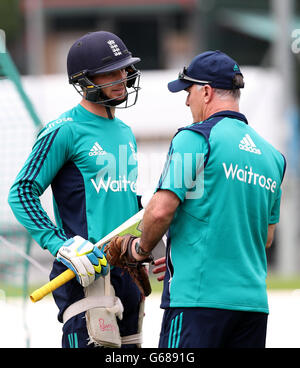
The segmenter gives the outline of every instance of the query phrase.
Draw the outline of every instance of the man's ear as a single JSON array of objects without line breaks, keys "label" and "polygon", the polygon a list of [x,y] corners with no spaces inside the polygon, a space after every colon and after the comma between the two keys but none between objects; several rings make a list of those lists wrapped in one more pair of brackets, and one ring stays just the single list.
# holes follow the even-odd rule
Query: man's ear
[{"label": "man's ear", "polygon": [[213,96],[213,94],[214,92],[212,87],[208,85],[204,85],[203,87],[204,91],[204,101],[206,104],[210,102]]}]

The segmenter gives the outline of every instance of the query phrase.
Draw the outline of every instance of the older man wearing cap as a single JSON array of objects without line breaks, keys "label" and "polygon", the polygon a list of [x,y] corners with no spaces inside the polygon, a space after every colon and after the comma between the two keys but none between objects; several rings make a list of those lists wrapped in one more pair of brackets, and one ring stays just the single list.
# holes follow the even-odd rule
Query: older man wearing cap
[{"label": "older man wearing cap", "polygon": [[167,160],[156,191],[145,211],[142,237],[133,241],[132,252],[137,260],[141,260],[148,255],[167,230],[168,236],[165,265],[161,267],[165,272],[161,308],[165,309],[162,324],[159,347],[191,348],[196,347],[228,347],[265,347],[267,319],[269,313],[266,286],[267,265],[266,250],[272,243],[275,225],[279,220],[281,189],[286,164],[283,155],[249,126],[246,118],[239,110],[240,89],[244,87],[243,76],[237,63],[221,51],[209,51],[195,57],[187,69],[183,69],[177,80],[169,83],[168,88],[172,93],[184,90],[188,93],[186,103],[193,115],[193,123],[178,130],[171,143]]}]

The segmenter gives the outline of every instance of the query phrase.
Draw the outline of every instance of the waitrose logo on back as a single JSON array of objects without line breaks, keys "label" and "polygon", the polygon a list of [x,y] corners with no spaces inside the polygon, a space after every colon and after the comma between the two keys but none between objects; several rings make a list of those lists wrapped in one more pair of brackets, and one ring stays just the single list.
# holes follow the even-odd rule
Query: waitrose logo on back
[{"label": "waitrose logo on back", "polygon": [[277,184],[276,181],[271,178],[267,178],[263,175],[253,172],[252,167],[245,166],[244,168],[240,168],[238,164],[234,165],[231,163],[229,167],[223,162],[223,166],[225,175],[227,180],[236,180],[252,185],[259,186],[274,193]]}]

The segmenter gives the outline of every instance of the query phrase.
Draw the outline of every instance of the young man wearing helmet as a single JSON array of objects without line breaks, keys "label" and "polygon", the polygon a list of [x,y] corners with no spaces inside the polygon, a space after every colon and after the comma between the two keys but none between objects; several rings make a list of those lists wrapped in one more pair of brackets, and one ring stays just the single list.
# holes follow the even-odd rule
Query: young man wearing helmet
[{"label": "young man wearing helmet", "polygon": [[[67,62],[69,81],[82,97],[81,103],[48,124],[39,134],[32,151],[18,175],[9,193],[9,203],[16,217],[43,249],[47,249],[55,257],[50,278],[56,277],[68,268],[75,272],[76,277],[52,293],[59,309],[58,320],[64,323],[62,347],[95,347],[99,341],[92,339],[87,325],[86,306],[82,305],[88,288],[103,279],[98,277],[107,275],[108,267],[104,254],[93,246],[96,242],[137,212],[139,208],[136,192],[137,166],[136,155],[136,141],[131,129],[115,116],[115,108],[120,107],[126,108],[135,104],[138,95],[140,72],[133,67],[140,59],[132,56],[121,39],[113,33],[101,31],[86,34],[75,42],[69,51]],[[118,316],[123,319],[117,319],[117,326],[98,321],[100,330],[113,332],[118,328],[120,337],[136,335],[140,330],[141,301],[142,297],[138,289],[127,273],[117,268],[113,268],[110,273],[110,279],[115,293],[121,302]],[[53,192],[53,204],[56,224],[53,223],[41,205],[39,198],[50,184]],[[135,347],[139,340],[129,338],[123,347]],[[73,305],[77,307],[70,314],[70,309]]]}]

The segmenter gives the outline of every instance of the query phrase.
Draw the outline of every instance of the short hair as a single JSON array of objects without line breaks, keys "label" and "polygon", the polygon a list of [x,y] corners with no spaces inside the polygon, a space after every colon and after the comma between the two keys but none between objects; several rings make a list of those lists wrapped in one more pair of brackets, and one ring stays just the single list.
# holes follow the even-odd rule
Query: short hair
[{"label": "short hair", "polygon": [[230,90],[220,89],[214,88],[214,89],[218,96],[222,98],[231,97],[236,100],[239,100],[241,95],[240,87],[241,88],[245,87],[244,86],[244,80],[242,75],[240,74],[236,74],[233,80],[233,86],[234,88]]}]

